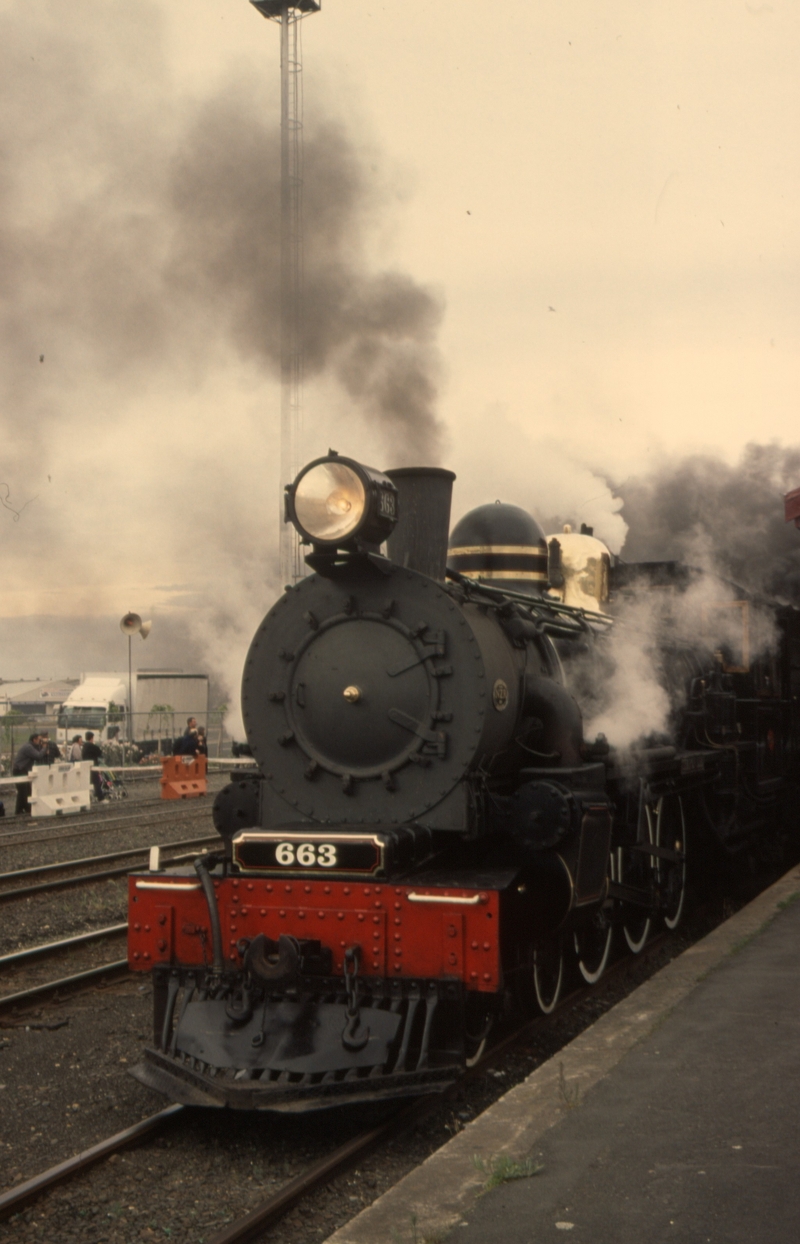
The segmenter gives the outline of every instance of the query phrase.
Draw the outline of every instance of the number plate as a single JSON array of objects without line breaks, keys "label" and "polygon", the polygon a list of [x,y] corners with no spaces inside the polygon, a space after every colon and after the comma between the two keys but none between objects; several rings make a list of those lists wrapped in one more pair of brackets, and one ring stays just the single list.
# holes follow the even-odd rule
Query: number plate
[{"label": "number plate", "polygon": [[232,842],[234,863],[246,872],[268,872],[272,874],[347,874],[374,875],[384,870],[385,843],[380,835],[353,835],[337,833],[328,834],[315,832],[305,834],[268,832],[243,832]]}]

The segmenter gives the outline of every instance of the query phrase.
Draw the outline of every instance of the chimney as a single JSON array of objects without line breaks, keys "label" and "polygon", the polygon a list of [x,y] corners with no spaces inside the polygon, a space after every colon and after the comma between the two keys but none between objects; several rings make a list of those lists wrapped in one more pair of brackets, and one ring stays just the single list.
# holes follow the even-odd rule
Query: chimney
[{"label": "chimney", "polygon": [[452,488],[456,475],[449,470],[431,467],[409,467],[385,471],[398,490],[398,521],[387,541],[388,557],[396,563],[440,581],[444,581],[446,569]]}]

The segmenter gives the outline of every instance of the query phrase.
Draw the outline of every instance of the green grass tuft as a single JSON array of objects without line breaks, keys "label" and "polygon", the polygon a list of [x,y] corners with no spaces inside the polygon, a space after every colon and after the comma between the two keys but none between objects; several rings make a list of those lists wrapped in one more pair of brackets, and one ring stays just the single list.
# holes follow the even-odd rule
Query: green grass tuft
[{"label": "green grass tuft", "polygon": [[563,1062],[559,1062],[559,1092],[563,1102],[567,1109],[571,1109],[578,1105],[580,1101],[580,1088],[577,1084],[572,1086],[568,1085],[565,1075],[564,1070]]},{"label": "green grass tuft", "polygon": [[486,1176],[485,1191],[518,1179],[529,1178],[540,1172],[543,1168],[530,1157],[519,1162],[507,1155],[501,1154],[487,1160],[476,1155],[473,1158],[473,1163],[477,1170]]}]

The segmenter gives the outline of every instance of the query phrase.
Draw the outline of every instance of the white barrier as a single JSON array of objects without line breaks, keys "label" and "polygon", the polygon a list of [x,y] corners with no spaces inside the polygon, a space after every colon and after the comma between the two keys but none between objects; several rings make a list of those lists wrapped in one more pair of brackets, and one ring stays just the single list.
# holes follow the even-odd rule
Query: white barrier
[{"label": "white barrier", "polygon": [[92,761],[80,761],[73,763],[59,763],[51,765],[34,765],[31,771],[32,794],[30,799],[31,815],[37,817],[60,815],[83,811],[90,806],[90,778]]}]

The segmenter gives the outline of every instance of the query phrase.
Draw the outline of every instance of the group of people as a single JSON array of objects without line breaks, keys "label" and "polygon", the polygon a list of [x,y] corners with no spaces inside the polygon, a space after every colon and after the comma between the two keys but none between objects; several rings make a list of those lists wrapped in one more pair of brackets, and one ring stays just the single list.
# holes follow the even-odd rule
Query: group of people
[{"label": "group of people", "polygon": [[[12,769],[12,776],[24,776],[29,774],[34,765],[52,764],[65,759],[56,742],[50,740],[49,731],[40,731],[30,735],[29,739],[19,748],[14,758]],[[198,726],[195,716],[187,719],[186,732],[174,743],[173,754],[189,756],[209,756],[205,727]],[[71,762],[90,761],[96,767],[103,759],[102,749],[94,740],[94,733],[88,730],[85,737],[78,735],[74,736],[69,747],[67,759]],[[20,781],[17,785],[15,815],[30,813],[30,797],[32,793],[32,783]],[[90,776],[96,797],[100,801],[104,798],[102,776],[94,767]]]},{"label": "group of people", "polygon": [[[14,758],[12,768],[12,776],[24,776],[29,774],[34,765],[52,764],[64,759],[61,751],[55,741],[50,740],[49,731],[40,731],[30,735],[28,740],[18,750]],[[88,731],[84,739],[79,735],[74,736],[69,749],[68,761],[90,760],[95,766],[103,759],[102,750],[94,741],[94,732]],[[33,785],[29,782],[19,782],[17,788],[15,815],[30,813],[30,798]],[[93,787],[98,800],[103,799],[101,774],[92,770],[91,777]]]},{"label": "group of people", "polygon": [[205,727],[197,725],[196,717],[189,717],[184,735],[176,740],[173,747],[173,755],[208,756],[208,748]]}]

